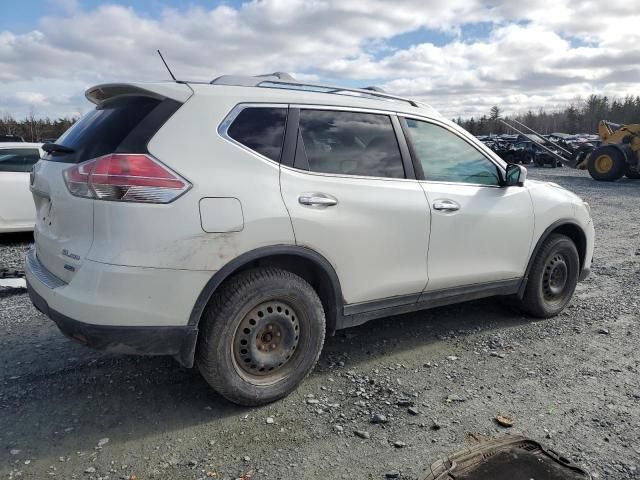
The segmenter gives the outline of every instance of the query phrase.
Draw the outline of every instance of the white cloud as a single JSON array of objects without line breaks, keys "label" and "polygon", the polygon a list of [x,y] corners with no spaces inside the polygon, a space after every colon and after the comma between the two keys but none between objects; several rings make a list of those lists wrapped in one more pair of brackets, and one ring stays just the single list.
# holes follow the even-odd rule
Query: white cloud
[{"label": "white cloud", "polygon": [[39,92],[32,92],[20,91],[15,94],[15,97],[18,102],[30,106],[45,106],[49,104],[47,97],[43,94]]},{"label": "white cloud", "polygon": [[67,13],[71,13],[79,11],[80,7],[79,0],[48,0],[48,3],[52,5],[53,7],[61,9]]},{"label": "white cloud", "polygon": [[[507,0],[450,0],[445,5],[435,0],[407,0],[390,3],[383,0],[254,0],[235,8],[224,4],[215,8],[164,9],[154,18],[130,8],[106,4],[96,9],[83,11],[74,0],[51,0],[64,8],[60,16],[41,19],[37,29],[26,33],[0,32],[0,109],[23,114],[26,108],[37,106],[39,114],[55,116],[88,109],[81,95],[87,86],[106,81],[146,80],[168,78],[155,50],[160,47],[178,78],[208,80],[225,73],[255,74],[275,71],[299,72],[299,78],[307,80],[324,79],[363,84],[378,81],[394,93],[415,95],[439,108],[448,116],[485,113],[492,104],[499,104],[505,111],[561,105],[581,94],[606,93],[612,96],[639,92],[640,78],[640,14],[629,0],[610,0],[605,8],[596,2],[572,2],[568,0],[531,0],[525,5]],[[394,48],[394,37],[422,28],[446,32],[452,40],[444,45],[420,42],[401,49]],[[489,37],[467,42],[461,34],[465,26],[479,22],[493,22]]]}]

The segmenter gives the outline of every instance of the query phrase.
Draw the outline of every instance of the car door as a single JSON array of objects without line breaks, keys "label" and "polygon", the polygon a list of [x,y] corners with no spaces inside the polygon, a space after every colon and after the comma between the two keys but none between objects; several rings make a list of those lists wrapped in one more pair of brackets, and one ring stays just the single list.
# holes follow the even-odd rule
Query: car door
[{"label": "car door", "polygon": [[522,277],[527,264],[534,224],[534,213],[528,189],[519,186],[503,187],[499,165],[463,134],[443,123],[408,118],[401,121],[416,161],[416,168],[423,179],[421,183],[432,210],[431,229],[428,257],[428,284],[425,291],[430,292],[468,286],[492,285],[497,282],[516,281]]},{"label": "car door", "polygon": [[[324,256],[333,266],[339,278],[345,302],[345,312],[353,313],[415,302],[424,288],[427,278],[426,257],[430,217],[424,192],[414,176],[407,149],[396,117],[385,112],[369,112],[332,109],[291,107],[287,135],[294,134],[294,147],[291,159],[284,158],[281,168],[281,192],[290,215],[297,244],[310,248]],[[292,133],[291,123],[297,116],[295,129]]]},{"label": "car door", "polygon": [[29,187],[30,170],[40,157],[39,148],[9,147],[0,147],[0,229],[9,230],[19,230],[33,228],[35,221],[35,207]]}]

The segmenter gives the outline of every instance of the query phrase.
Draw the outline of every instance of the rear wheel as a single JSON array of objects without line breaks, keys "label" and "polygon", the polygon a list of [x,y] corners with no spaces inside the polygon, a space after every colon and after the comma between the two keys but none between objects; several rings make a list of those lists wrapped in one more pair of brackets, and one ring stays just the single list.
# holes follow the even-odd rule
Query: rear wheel
[{"label": "rear wheel", "polygon": [[519,307],[527,313],[536,317],[545,318],[554,316],[561,312],[572,297],[578,280],[580,264],[577,248],[571,239],[564,235],[558,234],[552,234],[544,241],[535,258],[529,276],[523,297],[519,302]]},{"label": "rear wheel", "polygon": [[590,174],[595,180],[602,181],[613,181],[617,180],[623,176],[625,172],[626,164],[623,153],[615,147],[611,146],[605,146],[595,149],[591,154],[588,161],[588,169]]},{"label": "rear wheel", "polygon": [[302,278],[288,271],[272,268],[261,268],[242,272],[232,278],[215,294],[205,312],[200,333],[197,354],[197,364],[205,380],[219,393],[230,401],[243,405],[254,406],[268,403],[281,398],[292,392],[313,368],[321,352],[325,334],[325,316],[321,302],[313,288]]}]

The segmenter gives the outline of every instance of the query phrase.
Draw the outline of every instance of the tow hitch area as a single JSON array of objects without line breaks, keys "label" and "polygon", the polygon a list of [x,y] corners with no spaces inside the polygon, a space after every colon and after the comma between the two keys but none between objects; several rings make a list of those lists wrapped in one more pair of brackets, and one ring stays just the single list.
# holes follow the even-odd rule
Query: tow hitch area
[{"label": "tow hitch area", "polygon": [[569,460],[551,450],[546,449],[539,443],[521,436],[510,435],[502,438],[485,441],[455,453],[442,460],[435,462],[420,480],[579,480],[592,479],[591,475],[583,470],[571,464]]}]

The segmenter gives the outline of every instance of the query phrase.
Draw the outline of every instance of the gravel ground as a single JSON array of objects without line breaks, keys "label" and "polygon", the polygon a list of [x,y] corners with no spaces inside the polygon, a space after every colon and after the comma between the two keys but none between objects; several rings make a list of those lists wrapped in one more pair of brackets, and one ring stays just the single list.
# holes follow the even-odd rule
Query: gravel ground
[{"label": "gravel ground", "polygon": [[0,234],[0,268],[5,268],[11,270],[23,270],[23,260],[26,252],[33,242],[33,235],[30,233],[13,233],[11,234]]},{"label": "gravel ground", "polygon": [[[533,321],[491,299],[378,320],[329,338],[317,368],[298,390],[284,400],[262,408],[242,408],[229,404],[210,390],[195,370],[180,368],[172,359],[127,357],[88,350],[64,338],[49,321],[32,307],[25,293],[0,293],[0,478],[127,479],[168,478],[383,479],[387,472],[399,471],[403,479],[416,479],[436,459],[485,438],[516,432],[540,441],[590,471],[595,478],[620,479],[640,478],[640,356],[638,352],[640,285],[640,181],[622,180],[613,184],[596,183],[584,171],[530,168],[530,177],[558,182],[591,203],[597,237],[593,274],[579,286],[569,308],[552,320]],[[0,244],[0,262],[18,263],[30,238],[9,237]],[[510,430],[497,425],[495,415],[509,415],[516,423]],[[383,415],[383,422],[371,423],[372,415]]]}]

